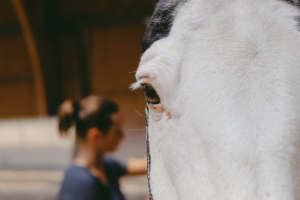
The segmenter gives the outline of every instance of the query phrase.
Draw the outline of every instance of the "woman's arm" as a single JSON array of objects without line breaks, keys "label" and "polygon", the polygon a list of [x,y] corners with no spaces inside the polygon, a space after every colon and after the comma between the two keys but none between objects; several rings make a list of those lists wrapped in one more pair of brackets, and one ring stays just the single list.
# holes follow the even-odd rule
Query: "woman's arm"
[{"label": "woman's arm", "polygon": [[143,157],[145,158],[130,158],[127,163],[127,174],[125,175],[137,175],[146,174],[147,172],[147,157]]}]

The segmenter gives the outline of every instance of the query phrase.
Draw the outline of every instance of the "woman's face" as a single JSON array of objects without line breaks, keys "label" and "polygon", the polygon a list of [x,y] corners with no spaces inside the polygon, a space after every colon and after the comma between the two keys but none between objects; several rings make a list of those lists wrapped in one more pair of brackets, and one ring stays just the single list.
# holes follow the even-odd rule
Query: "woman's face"
[{"label": "woman's face", "polygon": [[112,122],[113,122],[111,127],[108,131],[104,136],[104,140],[102,144],[104,144],[104,151],[109,152],[115,151],[118,147],[121,141],[124,136],[122,128],[122,122],[121,117],[119,113],[116,113],[111,115]]}]

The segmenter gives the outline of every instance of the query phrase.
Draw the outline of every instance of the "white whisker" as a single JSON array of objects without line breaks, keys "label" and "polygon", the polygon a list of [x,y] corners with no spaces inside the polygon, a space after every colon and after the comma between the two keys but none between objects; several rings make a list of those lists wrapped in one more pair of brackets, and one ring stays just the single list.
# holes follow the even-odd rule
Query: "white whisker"
[{"label": "white whisker", "polygon": [[143,129],[129,129],[132,131],[137,131],[146,130],[146,128],[141,128]]},{"label": "white whisker", "polygon": [[140,80],[136,82],[132,84],[131,83],[130,89],[133,91],[141,87],[141,82],[143,81]]},{"label": "white whisker", "polygon": [[145,117],[145,115],[140,114],[135,108],[135,112],[140,115],[140,116]]}]

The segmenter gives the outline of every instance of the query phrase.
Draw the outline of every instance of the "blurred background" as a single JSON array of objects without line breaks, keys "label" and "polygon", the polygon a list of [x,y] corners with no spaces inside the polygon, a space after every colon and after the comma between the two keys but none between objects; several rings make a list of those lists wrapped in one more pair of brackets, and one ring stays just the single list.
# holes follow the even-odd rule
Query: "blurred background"
[{"label": "blurred background", "polygon": [[[147,18],[153,13],[152,0],[0,0],[1,4],[0,9],[0,200],[55,200],[64,171],[68,166],[72,158],[74,146],[74,137],[62,139],[58,136],[56,115],[60,104],[67,99],[80,99],[90,94],[95,94],[115,100],[120,106],[124,121],[125,138],[115,156],[124,160],[131,156],[142,157],[146,155],[145,132],[145,120],[144,116],[145,100],[141,91],[133,92],[129,91],[129,85],[135,81],[134,73],[138,66],[141,53],[141,40],[146,27]],[[147,180],[145,176],[129,178],[122,178],[121,187],[128,200],[144,199],[147,194]]]}]

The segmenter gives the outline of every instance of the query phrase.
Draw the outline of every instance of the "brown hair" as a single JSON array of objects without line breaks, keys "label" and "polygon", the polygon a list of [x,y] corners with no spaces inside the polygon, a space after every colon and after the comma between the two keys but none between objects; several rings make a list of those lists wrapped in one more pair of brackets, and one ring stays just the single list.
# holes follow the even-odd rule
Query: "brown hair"
[{"label": "brown hair", "polygon": [[74,124],[76,128],[76,135],[83,139],[85,138],[88,130],[93,127],[97,128],[105,134],[108,131],[112,124],[111,115],[119,111],[118,105],[113,101],[96,96],[89,96],[79,101],[67,100],[62,103],[59,109],[59,130],[61,135],[67,135],[69,128]]}]

